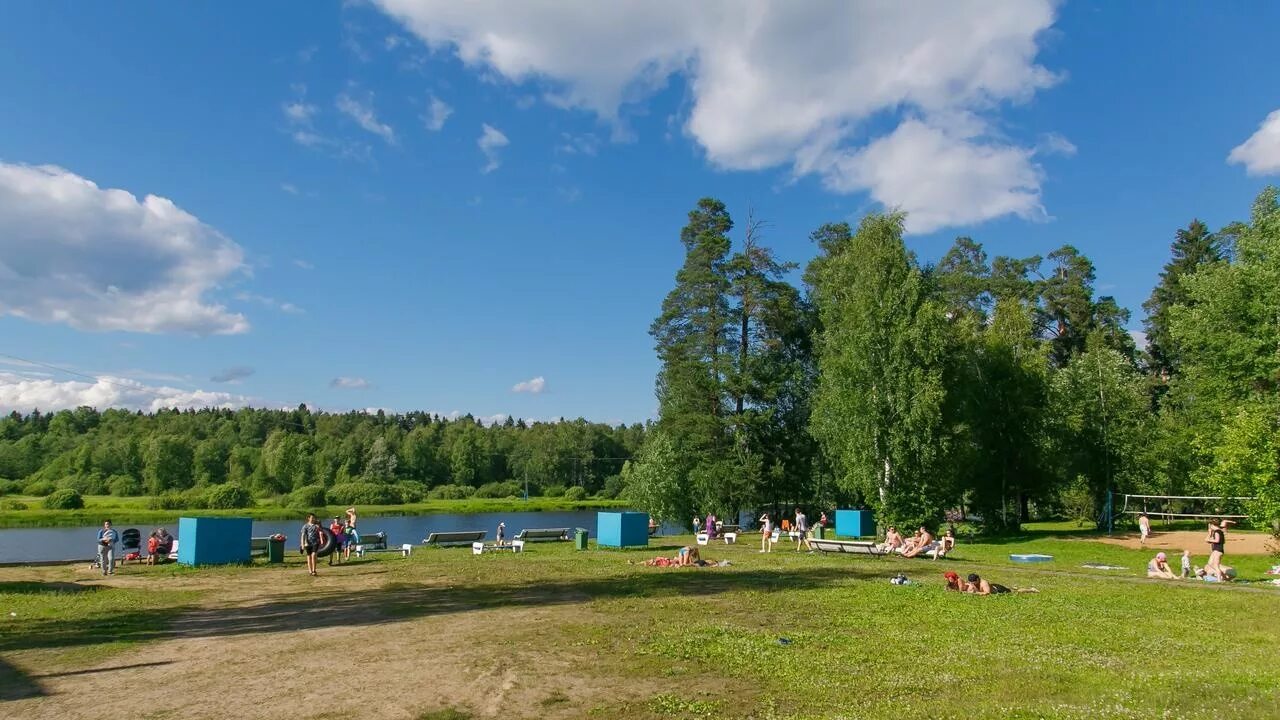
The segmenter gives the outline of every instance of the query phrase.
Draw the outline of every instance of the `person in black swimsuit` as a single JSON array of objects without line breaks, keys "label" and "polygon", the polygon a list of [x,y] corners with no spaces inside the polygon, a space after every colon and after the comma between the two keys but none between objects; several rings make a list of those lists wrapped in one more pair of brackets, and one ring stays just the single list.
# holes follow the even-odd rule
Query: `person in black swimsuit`
[{"label": "person in black swimsuit", "polygon": [[1206,571],[1221,576],[1225,575],[1222,570],[1221,563],[1225,553],[1225,530],[1233,521],[1222,519],[1211,519],[1208,524],[1208,533],[1205,541],[1210,545],[1210,555],[1205,567]]}]

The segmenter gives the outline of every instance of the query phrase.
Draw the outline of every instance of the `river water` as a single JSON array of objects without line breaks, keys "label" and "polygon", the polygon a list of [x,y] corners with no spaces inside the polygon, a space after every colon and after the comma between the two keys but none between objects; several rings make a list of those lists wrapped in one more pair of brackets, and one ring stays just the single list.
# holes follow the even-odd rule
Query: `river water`
[{"label": "river water", "polygon": [[[420,543],[431,532],[487,530],[486,541],[493,541],[498,523],[505,522],[507,540],[511,539],[524,528],[586,528],[593,539],[596,535],[597,511],[593,511],[480,513],[474,514],[434,514],[394,517],[359,517],[359,530],[363,533],[387,532],[389,545],[396,546],[405,543]],[[96,554],[95,543],[98,526],[66,528],[0,529],[0,563],[40,562],[89,559]],[[254,538],[283,532],[290,547],[296,545],[303,520],[263,520],[252,523]],[[134,524],[116,524],[118,532],[134,526],[140,530],[144,542],[154,527]],[[663,534],[690,533],[689,528],[663,527]],[[177,523],[164,525],[174,537],[178,536]],[[321,523],[327,526],[331,519],[321,518]]]}]

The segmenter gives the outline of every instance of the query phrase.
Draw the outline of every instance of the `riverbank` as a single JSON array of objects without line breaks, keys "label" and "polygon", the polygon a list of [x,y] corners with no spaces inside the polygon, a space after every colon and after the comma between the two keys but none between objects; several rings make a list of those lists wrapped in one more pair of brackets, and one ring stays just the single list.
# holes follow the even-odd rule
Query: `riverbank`
[{"label": "riverbank", "polygon": [[[269,501],[262,501],[253,508],[229,510],[152,510],[147,507],[150,499],[145,497],[123,498],[112,496],[85,496],[85,508],[76,510],[47,510],[40,506],[41,498],[5,496],[27,505],[27,510],[0,510],[0,529],[74,527],[100,525],[103,519],[110,518],[118,526],[127,524],[148,525],[172,524],[183,515],[247,517],[257,520],[290,520],[305,517],[306,512],[312,511],[323,517],[343,514],[346,506],[329,506],[303,509],[281,506]],[[509,498],[444,500],[433,500],[401,505],[361,505],[358,509],[362,518],[411,516],[439,513],[468,514],[499,512],[530,512],[620,509],[629,506],[625,500],[589,500],[571,501],[560,498],[533,497],[527,500]]]},{"label": "riverbank", "polygon": [[[469,549],[420,549],[408,558],[384,555],[306,574],[296,551],[280,566],[205,568],[127,566],[108,579],[81,567],[0,569],[0,695],[12,714],[33,720],[102,714],[200,719],[224,716],[227,688],[234,688],[240,718],[286,717],[302,703],[339,715],[409,720],[623,716],[640,720],[708,718],[1034,717],[1038,718],[1189,717],[1251,718],[1280,716],[1279,589],[1257,583],[1232,587],[1192,581],[1151,581],[1142,576],[1150,553],[1034,530],[1024,538],[959,546],[954,557],[941,561],[803,554],[788,548],[760,555],[756,542],[702,547],[705,558],[730,561],[729,567],[667,569],[646,567],[638,562],[693,541],[688,535],[661,539],[647,550],[575,552],[570,543],[542,544],[521,553],[470,554]],[[987,597],[962,596],[942,590],[942,571],[974,572],[1013,587],[1037,587],[1039,594]],[[360,672],[310,673],[320,648],[340,648],[343,666]],[[1204,662],[1205,633],[1176,630],[1190,621],[1212,627],[1214,663]],[[1008,553],[1050,553],[1056,560],[1035,566],[1009,563]],[[1258,579],[1266,558],[1240,558],[1245,577]],[[1110,571],[1081,568],[1086,560],[1120,568]],[[893,586],[888,579],[902,571],[913,584]],[[121,682],[145,674],[164,682]],[[921,673],[903,671],[923,662]]]}]

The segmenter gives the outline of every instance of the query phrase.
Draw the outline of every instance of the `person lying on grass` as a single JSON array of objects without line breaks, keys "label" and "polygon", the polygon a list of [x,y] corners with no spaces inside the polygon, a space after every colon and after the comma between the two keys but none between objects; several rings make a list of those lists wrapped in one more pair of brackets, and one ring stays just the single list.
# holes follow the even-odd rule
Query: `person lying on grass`
[{"label": "person lying on grass", "polygon": [[1236,576],[1236,572],[1235,568],[1231,566],[1220,565],[1215,568],[1208,566],[1196,569],[1194,574],[1197,579],[1210,582],[1224,582],[1234,580]]},{"label": "person lying on grass", "polygon": [[1147,575],[1150,578],[1167,579],[1177,579],[1178,576],[1173,572],[1167,561],[1166,553],[1160,551],[1153,559],[1149,561],[1147,568]]},{"label": "person lying on grass", "polygon": [[1011,588],[995,583],[991,583],[974,573],[968,575],[964,591],[968,593],[983,596],[996,594],[1019,593],[1038,593],[1038,590],[1034,588]]},{"label": "person lying on grass", "polygon": [[674,557],[668,558],[664,556],[660,556],[644,562],[645,565],[655,567],[684,567],[705,564],[701,559],[699,550],[695,547],[685,546],[679,549]]},{"label": "person lying on grass", "polygon": [[964,592],[966,588],[965,584],[961,579],[958,574],[953,571],[948,571],[944,573],[945,585],[946,590],[951,591]]}]

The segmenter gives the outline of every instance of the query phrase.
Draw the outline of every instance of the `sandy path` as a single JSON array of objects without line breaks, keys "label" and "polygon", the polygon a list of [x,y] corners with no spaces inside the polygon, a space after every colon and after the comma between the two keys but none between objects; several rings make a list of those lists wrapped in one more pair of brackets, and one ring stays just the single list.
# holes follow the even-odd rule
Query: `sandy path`
[{"label": "sandy path", "polygon": [[[1179,531],[1161,532],[1155,528],[1144,546],[1140,541],[1140,536],[1137,532],[1107,536],[1091,536],[1082,539],[1127,547],[1133,549],[1148,548],[1156,550],[1162,550],[1167,553],[1180,555],[1184,549],[1189,549],[1193,556],[1208,556],[1208,546],[1205,540],[1207,531]],[[1267,554],[1272,551],[1267,547],[1271,542],[1270,534],[1251,532],[1232,532],[1228,530],[1227,534],[1226,555],[1238,554],[1245,555]]]}]

